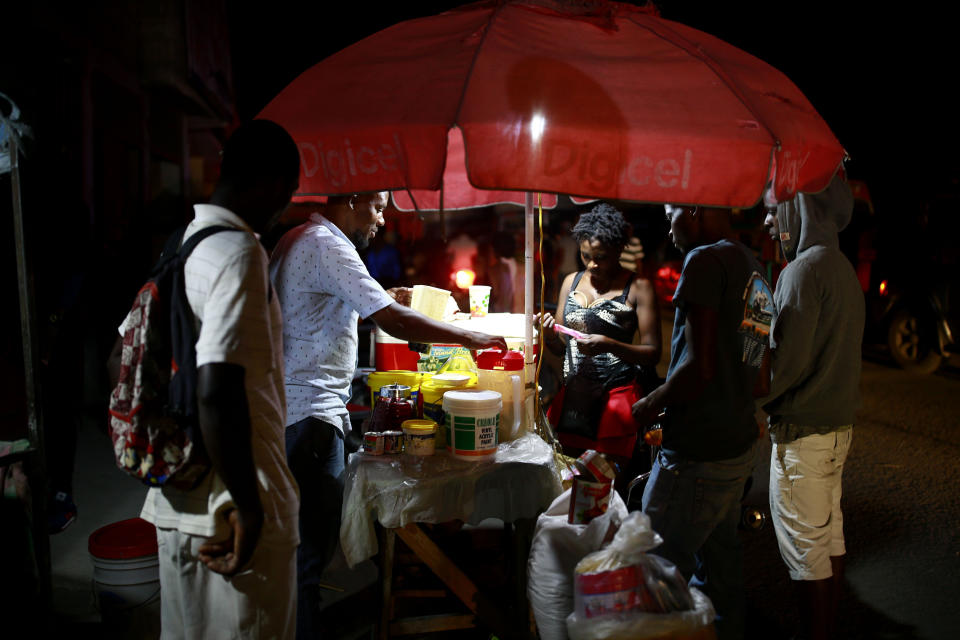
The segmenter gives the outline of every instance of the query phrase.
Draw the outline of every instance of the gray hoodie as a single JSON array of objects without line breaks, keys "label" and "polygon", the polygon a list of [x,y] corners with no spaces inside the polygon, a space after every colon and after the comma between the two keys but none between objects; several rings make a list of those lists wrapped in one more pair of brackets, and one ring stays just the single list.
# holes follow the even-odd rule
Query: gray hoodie
[{"label": "gray hoodie", "polygon": [[775,442],[786,442],[815,433],[827,433],[852,424],[858,407],[861,366],[861,347],[864,325],[864,297],[852,265],[839,249],[838,233],[852,218],[853,198],[848,185],[837,176],[825,190],[816,194],[799,193],[792,201],[777,205],[777,217],[783,251],[788,263],[781,273],[774,294],[777,311],[771,330],[771,346],[773,351],[771,393],[764,401],[764,408],[770,416],[771,435]]}]

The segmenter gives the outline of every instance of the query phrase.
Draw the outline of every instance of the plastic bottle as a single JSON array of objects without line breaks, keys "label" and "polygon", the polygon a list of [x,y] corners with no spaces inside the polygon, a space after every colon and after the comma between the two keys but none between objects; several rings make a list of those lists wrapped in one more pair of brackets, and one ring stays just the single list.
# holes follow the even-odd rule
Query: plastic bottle
[{"label": "plastic bottle", "polygon": [[498,350],[488,350],[479,353],[477,358],[478,374],[477,388],[500,393],[503,405],[500,426],[500,443],[517,438],[522,418],[523,382],[524,355],[517,351],[502,352]]}]

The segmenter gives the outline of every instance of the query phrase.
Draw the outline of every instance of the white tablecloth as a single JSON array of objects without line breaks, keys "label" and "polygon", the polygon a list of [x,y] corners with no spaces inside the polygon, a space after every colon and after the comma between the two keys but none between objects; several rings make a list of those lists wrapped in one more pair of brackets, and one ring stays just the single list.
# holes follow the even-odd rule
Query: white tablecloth
[{"label": "white tablecloth", "polygon": [[548,507],[562,489],[555,467],[552,449],[536,434],[528,433],[514,441],[499,445],[495,459],[487,462],[469,462],[456,459],[443,450],[433,456],[420,458],[404,455],[373,456],[358,452],[350,456],[345,476],[345,492],[340,533],[341,545],[347,561],[351,567],[376,554],[378,548],[374,525],[375,520],[387,528],[398,528],[412,522],[438,523],[454,520],[475,524],[487,518],[497,518],[509,523],[521,518],[534,518]]}]

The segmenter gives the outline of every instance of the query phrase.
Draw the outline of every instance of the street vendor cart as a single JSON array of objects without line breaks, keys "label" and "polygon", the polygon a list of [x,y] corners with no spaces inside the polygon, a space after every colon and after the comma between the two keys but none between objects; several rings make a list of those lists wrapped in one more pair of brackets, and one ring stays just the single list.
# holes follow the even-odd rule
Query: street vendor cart
[{"label": "street vendor cart", "polygon": [[[382,597],[380,637],[482,626],[504,636],[519,636],[526,625],[525,566],[533,522],[562,491],[551,448],[537,435],[528,433],[513,441],[499,445],[493,460],[478,463],[459,460],[442,450],[430,457],[374,456],[359,452],[351,455],[345,477],[345,492],[340,539],[345,558],[351,567],[376,555],[381,568],[380,581]],[[518,524],[519,535],[513,537],[514,554],[521,560],[512,587],[520,614],[509,620],[493,601],[430,537],[422,525],[455,522],[476,525],[493,517],[507,525]],[[399,619],[393,615],[399,598],[445,595],[441,593],[393,591],[396,541],[398,536],[469,612]],[[377,535],[377,527],[382,529],[380,542]]]}]

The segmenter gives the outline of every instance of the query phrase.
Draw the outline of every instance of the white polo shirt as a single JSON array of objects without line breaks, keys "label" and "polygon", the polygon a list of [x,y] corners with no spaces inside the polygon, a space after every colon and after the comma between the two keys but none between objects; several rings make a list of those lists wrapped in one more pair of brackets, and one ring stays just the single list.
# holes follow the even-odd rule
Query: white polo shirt
[{"label": "white polo shirt", "polygon": [[[195,205],[195,218],[186,228],[184,240],[200,229],[212,225],[223,225],[243,229],[245,233],[221,232],[204,239],[194,250],[185,263],[185,282],[188,301],[197,321],[198,335],[196,350],[198,368],[208,363],[228,363],[243,366],[245,371],[245,388],[250,414],[254,461],[265,518],[262,538],[273,541],[298,543],[298,489],[286,462],[284,434],[285,412],[283,377],[281,314],[276,295],[270,296],[267,272],[267,255],[254,233],[244,221],[229,210],[213,205]],[[226,536],[228,531],[222,511],[233,506],[232,497],[218,474],[211,472],[192,491],[182,491],[172,487],[150,488],[140,516],[158,526],[198,536]]]},{"label": "white polo shirt", "polygon": [[308,221],[286,233],[274,249],[270,262],[270,277],[283,311],[283,342],[288,426],[308,417],[315,417],[349,432],[349,415],[346,408],[358,355],[358,318],[367,317],[393,303],[392,299],[368,272],[351,241],[330,220],[315,212]]}]

